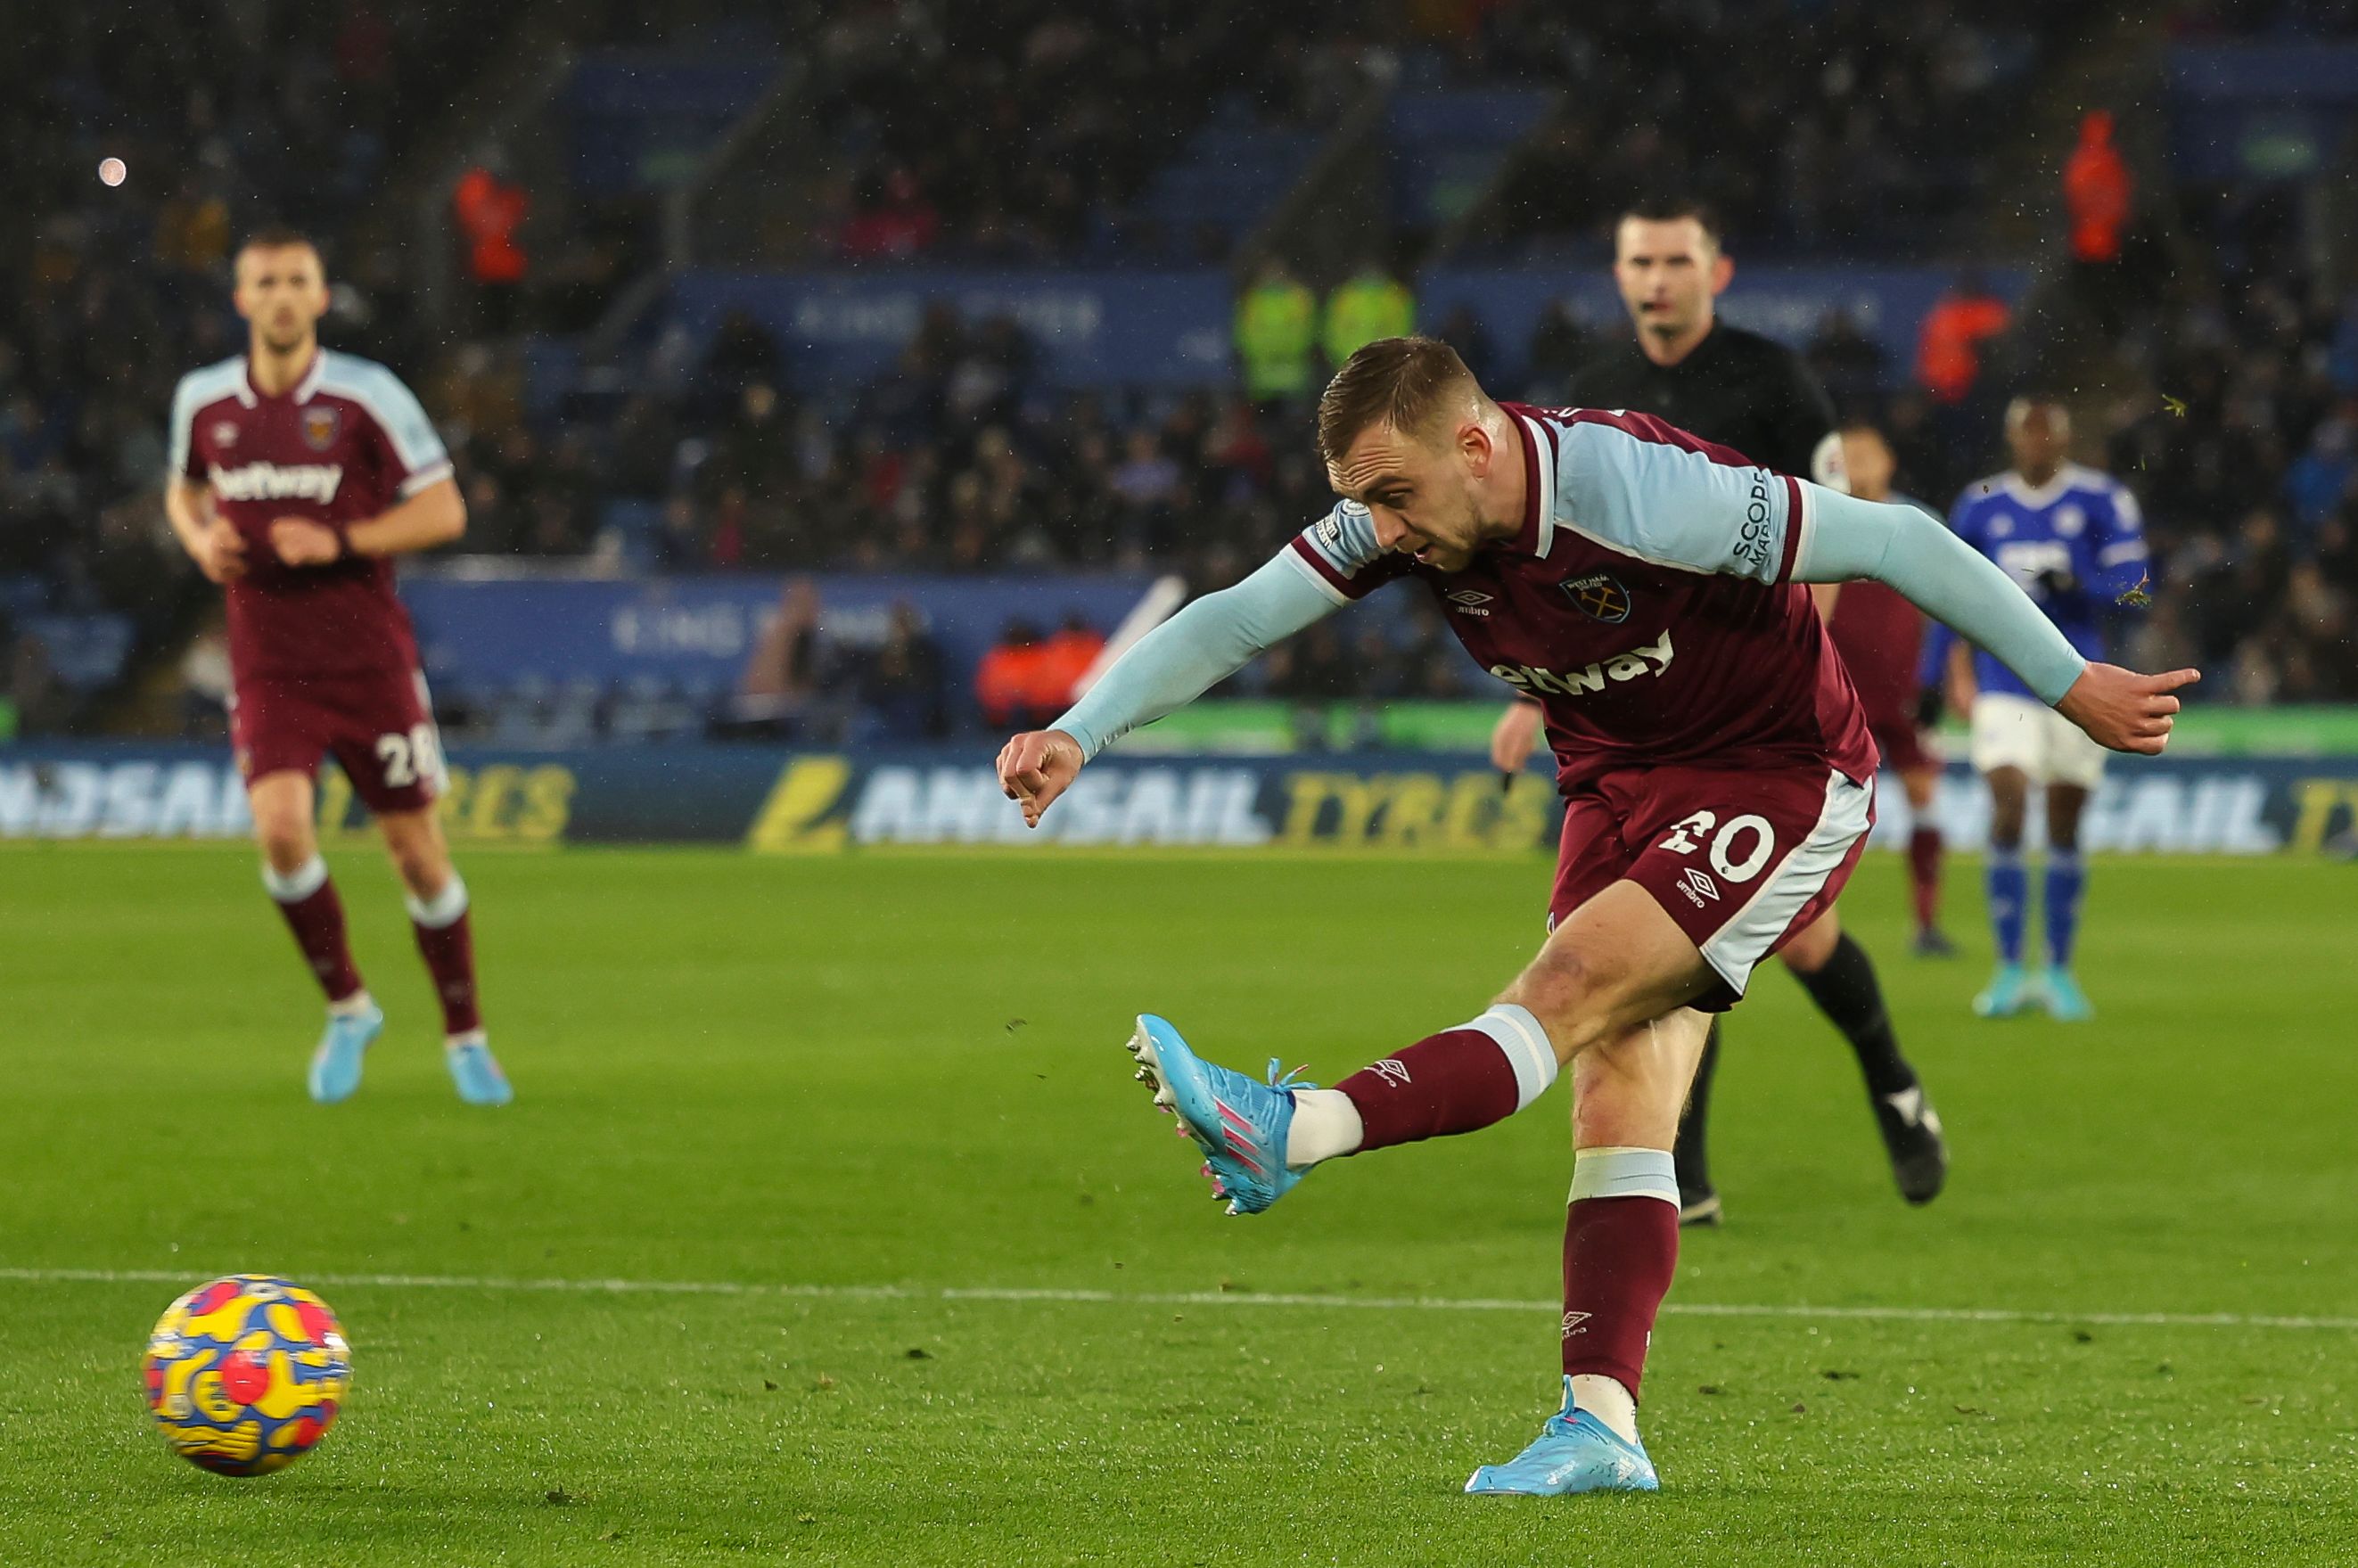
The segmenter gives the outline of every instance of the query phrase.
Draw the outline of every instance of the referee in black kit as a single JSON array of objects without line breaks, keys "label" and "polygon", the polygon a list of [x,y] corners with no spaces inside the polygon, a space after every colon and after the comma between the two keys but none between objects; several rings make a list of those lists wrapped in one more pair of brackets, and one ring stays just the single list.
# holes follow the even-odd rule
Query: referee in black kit
[{"label": "referee in black kit", "polygon": [[[1571,378],[1568,405],[1647,413],[1777,470],[1846,491],[1835,417],[1830,399],[1797,353],[1774,341],[1715,321],[1714,300],[1734,274],[1709,209],[1691,201],[1649,200],[1626,211],[1617,226],[1614,276],[1637,330],[1635,341],[1595,357]],[[1942,1189],[1948,1161],[1941,1124],[1915,1071],[1899,1053],[1873,963],[1831,910],[1782,950],[1784,962],[1855,1053],[1899,1191],[1912,1204],[1927,1203]],[[1719,1224],[1724,1216],[1706,1162],[1706,1127],[1722,1026],[1714,1021],[1674,1148],[1683,1224]],[[1519,772],[1538,741],[1539,706],[1520,699],[1500,719],[1492,738],[1493,760],[1509,776]],[[1822,616],[1831,611],[1833,589],[1813,588]]]}]

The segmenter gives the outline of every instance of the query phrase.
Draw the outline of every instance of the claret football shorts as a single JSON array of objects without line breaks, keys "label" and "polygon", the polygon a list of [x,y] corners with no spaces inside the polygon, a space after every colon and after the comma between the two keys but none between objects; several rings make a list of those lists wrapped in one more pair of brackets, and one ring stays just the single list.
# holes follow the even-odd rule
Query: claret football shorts
[{"label": "claret football shorts", "polygon": [[1694,943],[1721,983],[1692,1005],[1722,1011],[1743,996],[1754,968],[1834,903],[1866,841],[1874,818],[1872,781],[1858,783],[1828,767],[1736,771],[1671,765],[1615,770],[1585,785],[1568,800],[1550,917],[1550,929],[1610,884],[1626,879],[1643,886]]},{"label": "claret football shorts", "polygon": [[444,793],[448,776],[423,676],[412,668],[376,674],[320,678],[260,677],[239,682],[230,707],[231,733],[239,769],[249,784],[270,773],[289,771],[314,775],[323,756],[333,755],[362,803],[374,814],[422,810]]}]

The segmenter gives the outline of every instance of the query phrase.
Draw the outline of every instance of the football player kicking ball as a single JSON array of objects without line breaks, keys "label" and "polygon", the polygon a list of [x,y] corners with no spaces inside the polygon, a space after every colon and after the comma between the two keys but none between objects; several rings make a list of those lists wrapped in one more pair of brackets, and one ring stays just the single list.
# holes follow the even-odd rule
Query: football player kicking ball
[{"label": "football player kicking ball", "polygon": [[351,957],[341,903],[317,844],[314,774],[323,755],[332,753],[377,823],[406,894],[416,939],[442,1004],[448,1067],[464,1101],[504,1105],[513,1092],[488,1046],[478,1006],[466,887],[452,865],[434,806],[445,776],[409,621],[395,592],[391,557],[459,538],[465,513],[446,451],[415,397],[385,367],[319,348],[316,327],[329,302],[319,254],[303,234],[273,229],[251,238],[235,257],[235,306],[250,325],[248,353],[185,375],[173,398],[166,507],[176,535],[207,577],[224,587],[233,679],[230,730],[265,861],[263,880],[327,997],[329,1019],[308,1070],[309,1094],[323,1104],[346,1099],[360,1087],[364,1052],[384,1023]]},{"label": "football player kicking ball", "polygon": [[[1711,1013],[1738,1000],[1757,966],[1833,903],[1871,826],[1875,753],[1860,707],[1803,584],[1876,578],[2004,659],[2045,699],[2104,746],[2158,753],[2192,670],[2150,677],[2082,658],[2002,571],[1915,507],[1865,502],[1763,469],[1646,416],[1496,404],[1444,343],[1402,337],[1374,341],[1350,357],[1320,400],[1318,442],[1341,503],[1241,584],[1197,600],[1134,645],[1053,729],[1014,736],[998,759],[1001,784],[1033,825],[1109,741],[1188,702],[1274,643],[1395,579],[1490,595],[1491,616],[1451,618],[1461,643],[1493,676],[1542,702],[1568,811],[1546,942],[1498,999],[1469,1021],[1404,1045],[1329,1090],[1274,1075],[1267,1084],[1198,1058],[1169,1022],[1144,1015],[1129,1044],[1158,1103],[1178,1114],[1234,1214],[1263,1211],[1324,1161],[1488,1126],[1531,1104],[1567,1065],[1574,1083],[1575,1161],[1563,1253],[1563,1405],[1521,1455],[1475,1472],[1469,1492],[1543,1494],[1655,1488],[1657,1474],[1639,1439],[1636,1408],[1649,1336],[1675,1268],[1679,1209],[1671,1144]],[[1580,607],[1602,594],[1627,611],[1604,620]]]}]

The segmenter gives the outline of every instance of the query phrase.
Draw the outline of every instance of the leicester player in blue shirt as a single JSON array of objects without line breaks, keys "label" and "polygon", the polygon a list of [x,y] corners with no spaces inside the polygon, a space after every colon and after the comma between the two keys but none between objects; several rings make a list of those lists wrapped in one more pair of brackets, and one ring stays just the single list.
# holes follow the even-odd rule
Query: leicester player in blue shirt
[{"label": "leicester player in blue shirt", "polygon": [[[2007,1017],[2041,1005],[2059,1021],[2085,1021],[2093,1011],[2070,968],[2085,878],[2077,838],[2082,812],[2104,771],[2104,750],[2056,714],[1996,658],[1972,651],[1938,625],[1926,658],[1933,670],[1945,659],[1952,703],[1971,716],[1971,761],[1992,792],[1987,895],[1999,963],[1990,985],[1974,1000],[1982,1017]],[[2104,656],[2104,620],[2115,605],[2133,598],[2147,578],[2147,553],[2138,505],[2127,488],[2108,475],[2067,460],[2071,434],[2068,411],[2052,397],[2025,396],[2011,403],[2005,419],[2011,470],[1969,485],[1952,510],[1952,529],[2015,579],[2085,658]],[[2028,879],[2021,849],[2029,793],[2035,784],[2045,788],[2048,849],[2043,901],[2048,967],[2035,977],[2023,965]]]}]

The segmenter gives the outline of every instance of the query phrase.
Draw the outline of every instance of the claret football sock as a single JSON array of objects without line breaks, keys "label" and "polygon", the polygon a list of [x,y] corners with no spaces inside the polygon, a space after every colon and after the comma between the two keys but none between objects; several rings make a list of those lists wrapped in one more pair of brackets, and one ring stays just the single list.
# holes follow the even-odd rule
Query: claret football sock
[{"label": "claret football sock", "polygon": [[1920,931],[1931,931],[1937,926],[1942,838],[1938,827],[1921,823],[1912,829],[1908,847],[1914,918]]},{"label": "claret football sock", "polygon": [[2022,957],[2028,895],[2028,877],[2018,847],[2006,848],[1994,846],[1989,849],[1986,873],[1988,903],[1996,946],[2002,963],[2018,966]]},{"label": "claret football sock", "polygon": [[350,953],[343,910],[323,859],[316,854],[295,871],[281,874],[265,863],[261,876],[266,891],[277,905],[304,957],[330,1003],[348,1001],[363,991],[362,981]]},{"label": "claret football sock", "polygon": [[477,997],[467,888],[456,872],[432,900],[421,901],[411,895],[406,901],[417,946],[433,981],[442,1008],[447,1036],[461,1036],[482,1029]]},{"label": "claret football sock", "polygon": [[[1466,1023],[1422,1040],[1343,1080],[1336,1088],[1356,1108],[1362,1128],[1357,1150],[1372,1150],[1435,1137],[1474,1131],[1503,1119],[1537,1098],[1557,1076],[1558,1064],[1544,1027],[1526,1008],[1501,1002]],[[1289,1141],[1288,1164],[1301,1164]]]},{"label": "claret football sock", "polygon": [[[1619,1434],[1635,1441],[1634,1408],[1654,1319],[1673,1279],[1679,1243],[1680,1196],[1672,1157],[1668,1150],[1601,1146],[1577,1152],[1563,1245],[1563,1371],[1574,1379],[1575,1399]],[[1629,1431],[1622,1432],[1609,1409],[1591,1407],[1579,1392],[1587,1378],[1610,1379],[1632,1401]]]},{"label": "claret football sock", "polygon": [[2085,880],[2083,863],[2077,850],[2050,850],[2045,869],[2043,911],[2050,962],[2057,968],[2068,968],[2071,963]]},{"label": "claret football sock", "polygon": [[1871,958],[1846,931],[1840,937],[1829,961],[1813,973],[1793,972],[1825,1017],[1843,1033],[1854,1051],[1870,1090],[1878,1097],[1904,1092],[1918,1082],[1914,1071],[1901,1056]]}]

